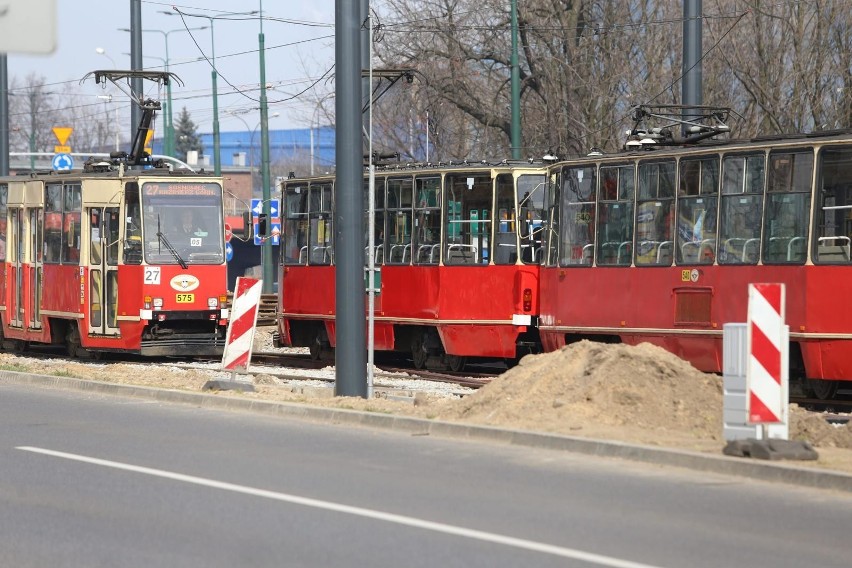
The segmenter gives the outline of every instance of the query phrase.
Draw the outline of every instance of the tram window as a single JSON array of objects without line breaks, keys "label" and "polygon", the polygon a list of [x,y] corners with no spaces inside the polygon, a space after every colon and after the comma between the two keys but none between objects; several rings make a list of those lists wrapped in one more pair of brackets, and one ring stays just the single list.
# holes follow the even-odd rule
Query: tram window
[{"label": "tram window", "polygon": [[631,265],[633,242],[633,217],[634,169],[632,165],[604,166],[600,168],[600,191],[598,204],[597,243],[596,264],[603,266],[611,266],[616,265],[627,266]]},{"label": "tram window", "polygon": [[[375,178],[374,221],[373,231],[374,239],[374,263],[378,265],[383,263],[384,259],[384,222],[385,217],[384,210],[384,182],[383,178]],[[364,257],[365,266],[369,263],[369,230],[370,226],[369,211],[369,180],[365,178],[363,188],[364,218],[364,234],[363,243],[365,252]]]},{"label": "tram window", "polygon": [[560,223],[558,203],[560,203],[561,173],[557,171],[551,174],[547,182],[545,198],[546,220],[545,224],[546,232],[546,253],[545,264],[548,266],[556,266],[558,261],[559,245],[559,229]]},{"label": "tram window", "polygon": [[817,201],[818,212],[815,227],[814,252],[814,262],[824,264],[848,264],[850,260],[850,241],[852,241],[852,147],[829,147],[821,150],[819,156],[818,180],[820,188]]},{"label": "tram window", "polygon": [[124,262],[128,264],[142,264],[142,231],[141,212],[139,198],[139,190],[137,182],[126,183],[126,192],[125,196],[126,204],[125,231],[124,258]]},{"label": "tram window", "polygon": [[713,264],[716,253],[716,222],[719,185],[719,159],[715,157],[707,158],[681,160],[677,223],[677,239],[675,249],[677,264]]},{"label": "tram window", "polygon": [[284,194],[285,216],[283,231],[284,240],[281,253],[284,264],[307,264],[308,250],[308,185],[285,185]]},{"label": "tram window", "polygon": [[58,183],[56,184],[46,184],[45,191],[45,217],[44,240],[44,262],[52,264],[59,263],[61,255],[62,229],[62,185]]},{"label": "tram window", "polygon": [[545,212],[544,205],[546,190],[546,179],[544,175],[536,174],[524,174],[517,178],[517,194],[520,222],[517,228],[521,242],[521,258],[524,263],[540,264],[542,260]]},{"label": "tram window", "polygon": [[636,215],[635,264],[645,266],[670,266],[673,260],[674,194],[675,165],[673,161],[640,163],[638,168],[639,196],[637,203]]},{"label": "tram window", "polygon": [[415,181],[414,237],[412,244],[411,256],[415,264],[438,264],[440,255],[440,232],[441,228],[440,211],[441,200],[440,189],[441,179],[437,177],[417,177]]},{"label": "tram window", "polygon": [[492,178],[490,174],[461,173],[446,176],[445,189],[447,209],[445,217],[446,221],[445,227],[446,241],[444,249],[444,263],[448,265],[471,264],[485,264],[489,262],[491,225],[490,212],[492,201]]},{"label": "tram window", "polygon": [[567,167],[562,169],[561,206],[562,213],[561,218],[560,266],[589,266],[593,263],[595,236],[595,192],[597,188],[597,174],[595,165],[590,167]]},{"label": "tram window", "polygon": [[775,152],[770,154],[767,181],[767,193],[764,220],[766,230],[763,241],[763,262],[768,263],[804,263],[807,256],[806,244],[808,236],[808,222],[810,214],[811,189],[813,169],[813,152],[808,150],[799,152]]},{"label": "tram window", "polygon": [[412,260],[412,238],[413,216],[412,210],[413,192],[413,181],[411,177],[388,178],[387,185],[386,233],[385,237],[386,253],[385,264],[409,264]]},{"label": "tram window", "polygon": [[[496,230],[494,236],[494,264],[515,264],[517,260],[517,221],[515,212],[516,198],[521,219],[525,222],[530,195],[528,190],[521,197],[516,196],[514,180],[512,174],[499,174],[496,179]],[[519,179],[519,195],[520,191],[520,177]]]},{"label": "tram window", "polygon": [[332,227],[332,183],[328,183],[311,184],[310,191],[309,216],[309,233],[310,243],[308,251],[309,264],[331,264],[333,260]]},{"label": "tram window", "polygon": [[63,225],[62,246],[62,263],[78,264],[80,259],[81,216],[82,212],[81,187],[78,183],[74,185],[65,185],[64,190]]}]

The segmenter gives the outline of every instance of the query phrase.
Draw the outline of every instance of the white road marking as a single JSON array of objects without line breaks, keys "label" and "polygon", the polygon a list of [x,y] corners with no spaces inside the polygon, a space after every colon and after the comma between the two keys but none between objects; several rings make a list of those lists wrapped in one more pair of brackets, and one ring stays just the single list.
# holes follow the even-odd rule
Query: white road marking
[{"label": "white road marking", "polygon": [[544,543],[440,523],[389,513],[256,488],[162,470],[30,446],[17,446],[19,450],[147,475],[248,495],[372,519],[457,536],[578,560],[601,566],[616,568],[660,568],[655,566],[548,544]]}]

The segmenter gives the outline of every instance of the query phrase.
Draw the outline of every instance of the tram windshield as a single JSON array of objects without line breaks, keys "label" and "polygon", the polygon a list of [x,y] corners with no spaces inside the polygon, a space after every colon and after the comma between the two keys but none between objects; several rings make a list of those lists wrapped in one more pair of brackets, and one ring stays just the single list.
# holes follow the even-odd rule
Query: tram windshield
[{"label": "tram windshield", "polygon": [[142,185],[142,218],[144,241],[144,257],[149,264],[220,264],[224,262],[224,236],[222,190],[220,184],[208,182],[169,181],[165,182],[147,182]]}]

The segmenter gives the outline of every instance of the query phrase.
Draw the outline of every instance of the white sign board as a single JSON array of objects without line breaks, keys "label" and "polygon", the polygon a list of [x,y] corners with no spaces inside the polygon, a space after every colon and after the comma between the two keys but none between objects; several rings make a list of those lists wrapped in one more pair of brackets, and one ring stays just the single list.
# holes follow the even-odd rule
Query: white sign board
[{"label": "white sign board", "polygon": [[56,50],[57,21],[57,13],[56,0],[6,0],[0,3],[0,53],[49,54]]}]

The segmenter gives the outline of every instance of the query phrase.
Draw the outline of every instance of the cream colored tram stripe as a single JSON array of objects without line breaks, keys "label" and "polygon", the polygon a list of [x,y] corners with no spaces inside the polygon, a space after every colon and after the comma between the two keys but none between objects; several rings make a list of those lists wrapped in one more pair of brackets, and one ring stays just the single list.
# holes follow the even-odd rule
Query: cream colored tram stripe
[{"label": "cream colored tram stripe", "polygon": [[269,499],[387,522],[462,537],[578,560],[601,566],[616,568],[660,568],[655,566],[543,543],[517,538],[384,512],[255,488],[157,469],[29,446],[17,446],[19,450],[137,473]]}]

